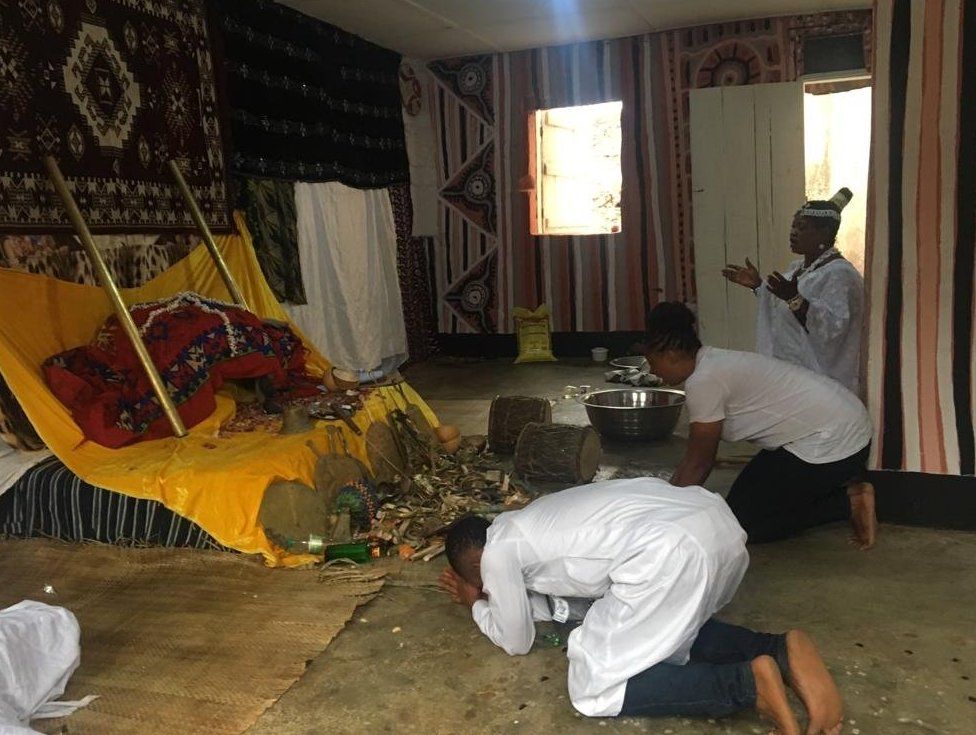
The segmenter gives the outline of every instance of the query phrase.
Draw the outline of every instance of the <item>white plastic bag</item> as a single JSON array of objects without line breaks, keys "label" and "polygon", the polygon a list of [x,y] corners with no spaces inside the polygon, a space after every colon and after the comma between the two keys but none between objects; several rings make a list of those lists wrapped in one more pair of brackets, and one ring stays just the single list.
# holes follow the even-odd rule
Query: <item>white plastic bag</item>
[{"label": "white plastic bag", "polygon": [[80,662],[80,628],[74,615],[66,609],[28,600],[0,611],[0,735],[24,735],[37,732],[29,728],[31,719],[62,717],[87,704],[96,697],[88,697],[78,702],[62,702],[52,701],[63,694],[68,681]]}]

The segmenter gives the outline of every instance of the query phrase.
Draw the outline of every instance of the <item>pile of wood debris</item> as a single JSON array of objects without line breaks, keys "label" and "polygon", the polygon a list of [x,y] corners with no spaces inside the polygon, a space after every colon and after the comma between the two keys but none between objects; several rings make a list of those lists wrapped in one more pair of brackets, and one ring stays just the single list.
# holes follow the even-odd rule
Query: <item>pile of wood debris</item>
[{"label": "pile of wood debris", "polygon": [[406,417],[401,415],[391,422],[410,459],[408,472],[402,476],[398,489],[385,498],[369,536],[371,540],[395,546],[402,558],[430,560],[444,551],[442,536],[455,520],[469,514],[490,516],[524,506],[530,499],[521,488],[514,483],[502,462],[486,450],[484,437],[466,437],[458,451],[452,455],[441,451],[432,440]]}]

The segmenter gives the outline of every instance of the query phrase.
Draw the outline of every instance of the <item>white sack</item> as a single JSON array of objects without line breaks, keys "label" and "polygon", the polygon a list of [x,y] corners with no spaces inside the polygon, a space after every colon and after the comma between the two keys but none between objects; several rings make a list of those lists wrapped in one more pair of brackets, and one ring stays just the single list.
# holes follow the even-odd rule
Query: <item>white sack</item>
[{"label": "white sack", "polygon": [[28,600],[0,611],[0,735],[24,735],[37,732],[28,727],[32,719],[62,717],[89,703],[95,697],[87,697],[79,702],[61,702],[53,701],[63,694],[68,681],[80,662],[80,628],[74,615],[66,609]]}]

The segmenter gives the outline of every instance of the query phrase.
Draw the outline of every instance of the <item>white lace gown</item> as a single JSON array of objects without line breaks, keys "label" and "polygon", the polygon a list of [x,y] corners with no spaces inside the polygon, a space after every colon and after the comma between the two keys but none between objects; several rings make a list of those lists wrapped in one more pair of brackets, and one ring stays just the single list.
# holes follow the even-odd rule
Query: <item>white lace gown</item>
[{"label": "white lace gown", "polygon": [[[805,329],[791,312],[786,302],[772,294],[763,285],[758,291],[757,352],[801,366],[834,379],[856,394],[860,392],[860,355],[865,299],[863,278],[848,260],[837,258],[814,270],[801,274],[798,280],[798,291],[809,304]],[[803,264],[802,259],[794,261],[784,275],[789,279]]]}]

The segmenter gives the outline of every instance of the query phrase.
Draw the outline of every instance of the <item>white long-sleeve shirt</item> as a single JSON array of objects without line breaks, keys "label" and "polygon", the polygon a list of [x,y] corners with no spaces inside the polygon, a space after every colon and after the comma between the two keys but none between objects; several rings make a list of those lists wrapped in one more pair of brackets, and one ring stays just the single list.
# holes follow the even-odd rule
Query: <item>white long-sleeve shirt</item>
[{"label": "white long-sleeve shirt", "polygon": [[744,534],[722,498],[699,487],[677,488],[658,478],[637,478],[584,485],[540,498],[523,509],[502,514],[490,526],[480,568],[486,600],[475,602],[471,613],[481,631],[510,655],[525,654],[531,649],[535,637],[534,619],[548,617],[544,596],[595,599],[581,625],[568,636],[569,694],[576,709],[589,716],[616,715],[622,706],[628,678],[662,661],[685,663],[700,626],[731,599],[748,565]]},{"label": "white long-sleeve shirt", "polygon": [[[864,313],[864,279],[847,259],[837,258],[800,275],[797,284],[799,292],[808,303],[805,329],[792,312],[786,302],[772,294],[763,286],[758,289],[758,305],[756,351],[806,368],[837,380],[855,395],[859,394],[861,341]],[[792,262],[784,275],[789,280],[803,264],[803,259]]]}]

